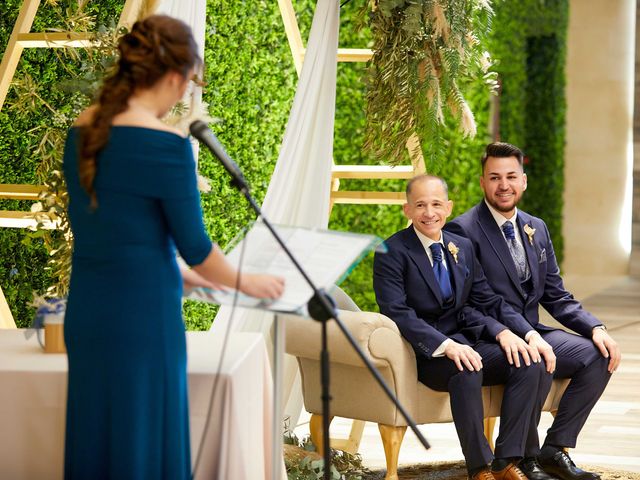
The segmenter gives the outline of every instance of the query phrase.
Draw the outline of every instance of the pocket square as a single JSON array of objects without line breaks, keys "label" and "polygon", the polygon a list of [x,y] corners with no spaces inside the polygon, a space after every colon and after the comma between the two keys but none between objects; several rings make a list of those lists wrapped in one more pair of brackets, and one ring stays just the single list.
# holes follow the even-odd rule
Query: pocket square
[{"label": "pocket square", "polygon": [[543,248],[540,254],[539,259],[539,263],[543,263],[547,261],[546,249],[544,248]]}]

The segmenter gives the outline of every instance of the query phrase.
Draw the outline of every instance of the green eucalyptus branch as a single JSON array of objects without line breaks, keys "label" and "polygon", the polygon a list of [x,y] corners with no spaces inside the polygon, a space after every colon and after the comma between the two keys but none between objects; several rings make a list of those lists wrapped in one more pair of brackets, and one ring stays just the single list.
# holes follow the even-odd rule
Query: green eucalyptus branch
[{"label": "green eucalyptus branch", "polygon": [[[364,147],[374,158],[393,164],[403,163],[406,153],[406,141],[415,132],[421,140],[428,157],[433,160],[442,152],[442,130],[445,126],[444,113],[447,109],[457,120],[465,135],[474,136],[476,128],[472,113],[458,85],[467,76],[486,75],[491,64],[487,54],[480,47],[477,35],[488,31],[492,12],[488,0],[377,0],[369,17],[369,24],[374,38],[373,51],[366,78],[367,94],[366,114],[368,127]],[[495,82],[495,76],[488,74],[487,83]]]},{"label": "green eucalyptus branch", "polygon": [[[316,452],[316,447],[308,436],[300,440],[291,430],[285,430],[284,439],[284,445],[293,446],[295,454],[287,455],[286,452],[292,452],[285,446],[285,465],[287,472],[287,479],[292,480],[321,480],[324,476],[324,461]],[[361,454],[352,454],[339,450],[332,449],[332,457],[330,471],[331,480],[361,480],[372,472],[363,465]]]},{"label": "green eucalyptus branch", "polygon": [[[54,108],[43,99],[37,82],[27,74],[12,84],[17,94],[16,99],[9,108],[22,114],[27,114],[45,107],[52,113],[50,120],[31,129],[30,134],[39,136],[40,140],[33,151],[34,157],[41,159],[36,171],[36,179],[47,187],[39,196],[39,201],[34,203],[31,210],[36,222],[30,234],[31,239],[41,239],[49,256],[46,269],[50,271],[54,282],[44,291],[44,298],[67,296],[70,281],[73,238],[67,212],[68,196],[66,185],[62,171],[63,153],[68,130],[79,113],[90,104],[102,80],[109,72],[117,59],[117,40],[124,31],[116,28],[115,20],[111,20],[108,26],[99,26],[95,32],[95,18],[85,11],[86,1],[80,1],[64,9],[56,2],[50,0],[49,5],[56,11],[64,26],[63,30],[88,34],[92,46],[82,49],[70,48],[54,49],[57,59],[64,67],[69,76],[58,85],[59,90],[70,94],[69,103]],[[79,69],[68,68],[67,63],[80,64]]]},{"label": "green eucalyptus branch", "polygon": [[[91,103],[103,80],[112,70],[117,60],[118,51],[117,46],[120,36],[128,31],[124,28],[118,28],[113,18],[107,26],[101,25],[94,31],[88,32],[96,26],[95,18],[84,10],[87,4],[86,0],[82,0],[64,10],[57,2],[50,2],[51,7],[56,9],[65,26],[64,30],[88,34],[90,47],[81,49],[69,48],[55,49],[57,59],[64,65],[69,77],[58,84],[58,89],[71,95],[69,103],[56,109],[44,101],[39,92],[39,84],[29,75],[13,84],[17,94],[17,100],[9,107],[22,113],[34,112],[44,106],[53,113],[50,121],[34,127],[29,133],[40,136],[40,140],[33,152],[40,161],[36,171],[37,178],[46,188],[39,196],[39,201],[32,206],[32,212],[37,223],[32,229],[31,238],[41,239],[49,255],[46,269],[51,272],[54,283],[45,290],[44,297],[64,297],[68,293],[71,270],[71,259],[73,247],[73,238],[67,212],[68,195],[62,169],[64,147],[68,131],[76,117]],[[172,110],[171,121],[178,126],[188,120],[191,114],[210,119],[202,112],[193,112],[191,106],[180,103]],[[204,177],[199,177],[199,183],[205,191],[209,184]],[[80,67],[76,69],[66,67],[67,62],[80,63]],[[153,2],[146,2],[147,9]]]}]

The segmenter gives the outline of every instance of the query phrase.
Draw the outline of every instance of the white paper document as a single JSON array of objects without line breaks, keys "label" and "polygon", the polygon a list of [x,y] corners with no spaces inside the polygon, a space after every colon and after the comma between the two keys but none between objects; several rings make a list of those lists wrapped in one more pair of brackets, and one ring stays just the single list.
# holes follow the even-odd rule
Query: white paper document
[{"label": "white paper document", "polygon": [[[369,251],[381,244],[381,239],[375,236],[326,230],[304,229],[295,227],[275,226],[276,230],[295,258],[318,288],[328,289],[334,285],[340,283]],[[243,239],[227,254],[227,258],[232,265],[243,273],[267,273],[285,277],[285,291],[280,299],[273,301],[259,299],[239,293],[237,301],[239,306],[285,312],[300,312],[314,293],[306,281],[263,223],[255,223]],[[226,291],[203,289],[193,289],[186,298],[214,303],[229,304],[234,302],[235,291],[231,290]]]}]

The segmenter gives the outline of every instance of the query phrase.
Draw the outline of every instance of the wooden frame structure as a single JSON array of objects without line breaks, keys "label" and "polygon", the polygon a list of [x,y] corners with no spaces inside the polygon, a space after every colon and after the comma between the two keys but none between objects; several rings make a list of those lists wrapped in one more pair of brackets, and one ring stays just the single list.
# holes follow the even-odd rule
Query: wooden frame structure
[{"label": "wooden frame structure", "polygon": [[[419,139],[415,133],[407,141],[407,147],[411,161],[411,165],[386,166],[350,165],[333,165],[330,200],[332,209],[334,204],[395,204],[400,205],[405,203],[405,192],[373,191],[340,191],[340,180],[357,179],[407,179],[426,172],[425,162],[419,144]],[[305,53],[305,49],[293,5],[291,0],[277,0],[280,10],[297,73],[300,74]],[[357,453],[363,433],[365,422],[360,420],[353,420],[351,431],[348,438],[330,438],[330,447],[352,453]],[[338,62],[367,62],[372,56],[372,51],[368,49],[346,48],[338,48]],[[319,426],[310,425],[312,429]]]},{"label": "wooden frame structure", "polygon": [[[14,77],[21,56],[25,48],[85,48],[94,44],[90,34],[83,32],[31,32],[32,25],[42,0],[24,0],[0,64],[0,110],[1,110]],[[0,184],[0,199],[12,199],[30,201],[38,201],[40,193],[46,189],[41,185],[15,184]],[[0,227],[27,228],[35,226],[37,222],[30,211],[0,211]],[[117,26],[131,26],[137,18],[144,0],[126,0]],[[0,328],[16,328],[15,322],[0,286]]]},{"label": "wooden frame structure", "polygon": [[[91,35],[84,32],[31,32],[34,19],[41,4],[41,0],[24,0],[0,65],[0,109],[2,108],[22,54],[25,48],[83,48],[93,45]],[[424,159],[415,147],[419,141],[415,135],[406,142],[413,163],[409,166],[394,166],[333,165],[332,173],[331,206],[337,203],[346,204],[404,204],[404,194],[400,192],[352,191],[340,191],[340,181],[352,179],[407,179],[425,171]],[[305,49],[291,0],[278,0],[280,10],[297,72],[300,72],[305,53]],[[45,187],[40,185],[12,184],[0,184],[0,199],[14,199],[28,201],[37,201]],[[0,211],[0,227],[27,228],[35,226],[36,221],[30,211]],[[338,61],[347,62],[367,62],[371,57],[372,53],[370,49],[340,48],[338,52]],[[144,0],[126,0],[118,25],[131,25],[137,18]],[[0,289],[0,327],[15,327],[15,323]]]},{"label": "wooden frame structure", "polygon": [[[334,165],[332,169],[332,176],[331,207],[335,204],[405,204],[405,196],[403,192],[361,191],[340,191],[340,180],[355,179],[408,179],[426,171],[424,160],[419,144],[419,138],[414,134],[407,141],[407,147],[411,160],[411,165],[403,166]],[[296,18],[295,11],[291,0],[277,0],[296,69],[299,75],[306,50],[304,45]],[[338,62],[367,62],[372,56],[371,49],[345,48],[338,48]]]}]

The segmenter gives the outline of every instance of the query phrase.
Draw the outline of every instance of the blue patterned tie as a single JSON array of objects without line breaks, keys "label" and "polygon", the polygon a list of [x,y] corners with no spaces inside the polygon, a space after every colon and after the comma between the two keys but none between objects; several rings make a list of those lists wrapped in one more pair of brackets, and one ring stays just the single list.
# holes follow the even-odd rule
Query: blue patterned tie
[{"label": "blue patterned tie", "polygon": [[439,243],[434,243],[430,245],[433,258],[433,265],[434,273],[438,282],[444,300],[448,302],[453,295],[449,273],[443,264],[443,258],[442,245]]},{"label": "blue patterned tie", "polygon": [[529,278],[530,274],[525,252],[523,247],[516,239],[513,225],[511,221],[507,221],[502,226],[507,242],[508,247],[517,270],[518,276],[521,282],[525,281]]}]

